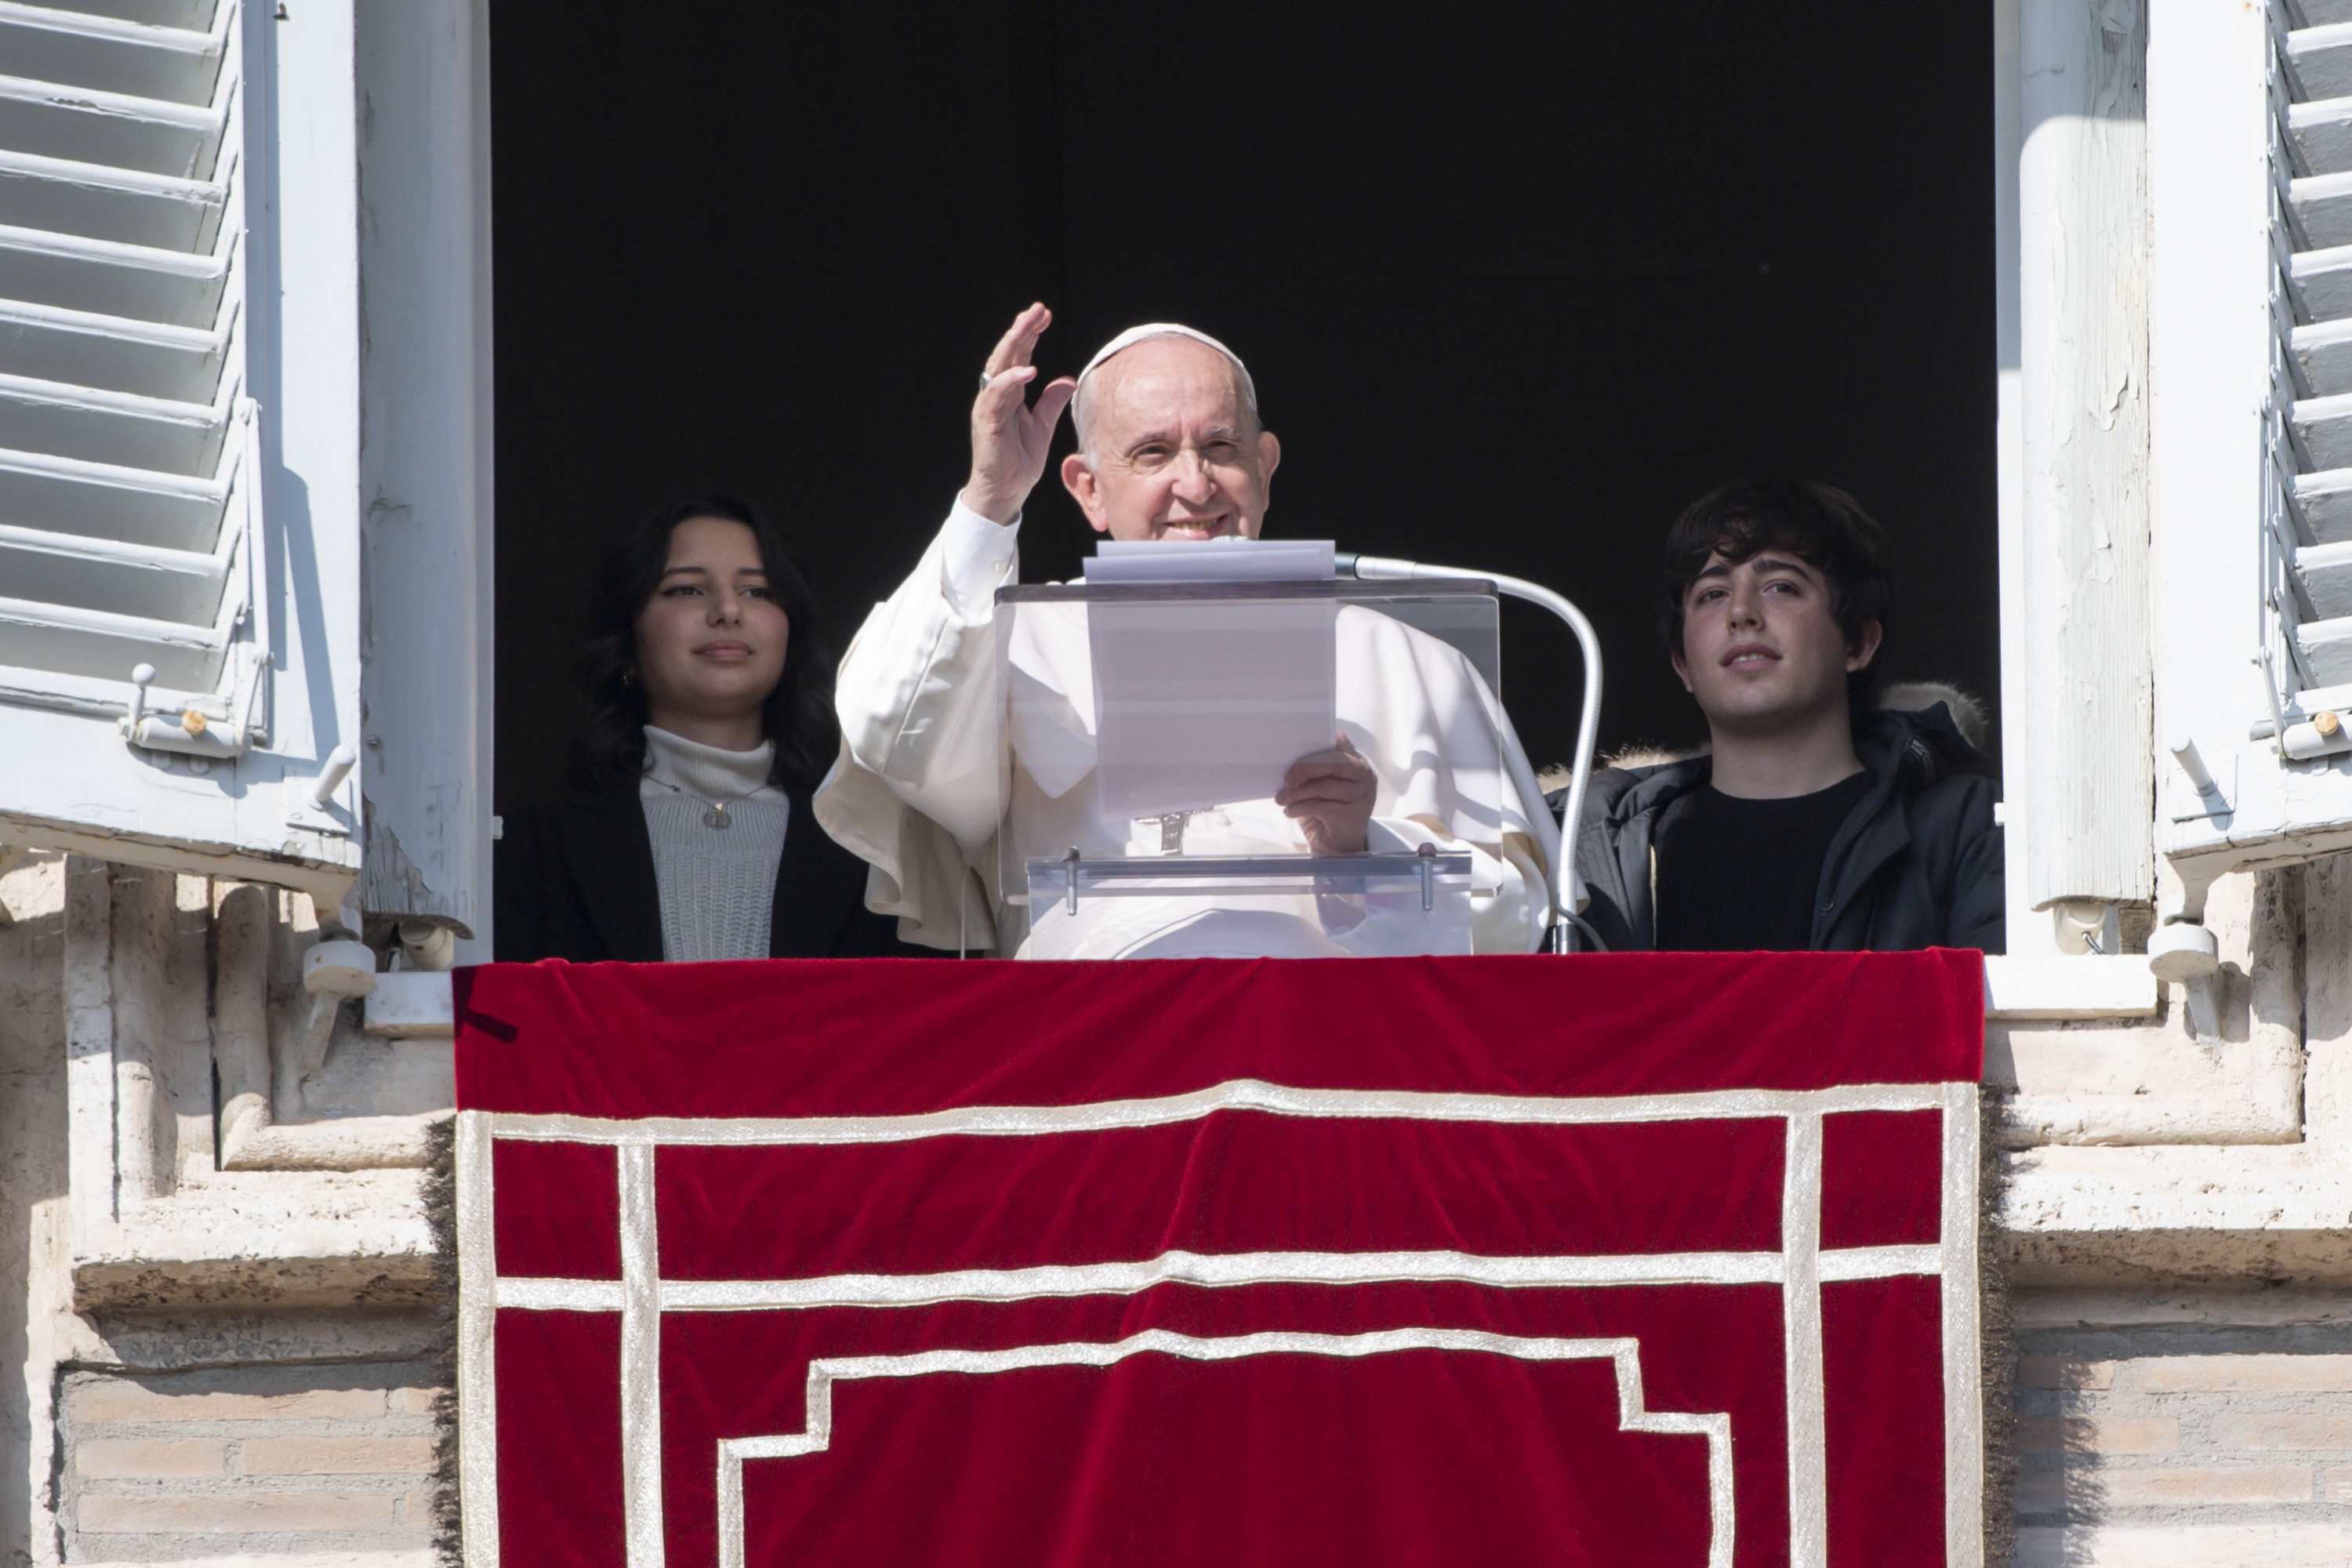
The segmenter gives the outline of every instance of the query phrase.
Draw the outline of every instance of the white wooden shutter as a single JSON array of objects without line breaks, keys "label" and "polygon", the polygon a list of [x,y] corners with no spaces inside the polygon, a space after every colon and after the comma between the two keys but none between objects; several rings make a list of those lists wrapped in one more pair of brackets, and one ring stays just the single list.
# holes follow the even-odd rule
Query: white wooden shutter
[{"label": "white wooden shutter", "polygon": [[2148,99],[2152,230],[2151,377],[2158,578],[2157,615],[2159,841],[2191,890],[2225,870],[2299,859],[2352,846],[2352,0],[2274,0],[2244,9],[2193,0],[2152,0]]},{"label": "white wooden shutter", "polygon": [[364,793],[365,863],[359,896],[369,914],[439,923],[486,944],[459,949],[460,961],[487,958],[492,690],[492,448],[488,0],[373,0],[356,8],[352,50],[362,113],[357,147],[363,209],[359,252],[365,321],[361,354],[360,522],[369,626],[362,652],[367,735],[359,773]]},{"label": "white wooden shutter", "polygon": [[2352,19],[2304,26],[2311,11],[2352,16],[2352,5],[2322,5],[2281,6],[2269,72],[2273,260],[2270,296],[2273,325],[2273,395],[2265,421],[2266,464],[2263,500],[2270,552],[2264,595],[2277,694],[2294,720],[2352,700]]},{"label": "white wooden shutter", "polygon": [[[341,75],[299,68],[333,42],[331,6],[297,5],[307,28],[238,0],[0,0],[0,838],[288,882],[338,900],[358,868],[356,784],[310,799],[336,748],[359,754],[357,226],[348,18]],[[151,716],[137,744],[123,731],[140,700]],[[153,684],[135,699],[132,671],[152,666]]]}]

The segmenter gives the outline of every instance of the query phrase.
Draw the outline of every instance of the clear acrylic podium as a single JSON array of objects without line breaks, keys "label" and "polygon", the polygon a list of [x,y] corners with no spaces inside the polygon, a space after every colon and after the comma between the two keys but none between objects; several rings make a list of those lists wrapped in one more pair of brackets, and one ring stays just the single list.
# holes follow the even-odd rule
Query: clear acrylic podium
[{"label": "clear acrylic podium", "polygon": [[998,664],[1009,742],[997,881],[1016,929],[1000,931],[1001,949],[1034,958],[1183,956],[1361,956],[1470,952],[1475,857],[1466,849],[1377,826],[1365,853],[1316,856],[1272,798],[1295,758],[1332,746],[1340,660],[1395,635],[1356,617],[1379,616],[1454,647],[1499,692],[1498,608],[1491,584],[1378,584],[1324,579],[1296,582],[1054,584],[1005,587],[996,595]]}]

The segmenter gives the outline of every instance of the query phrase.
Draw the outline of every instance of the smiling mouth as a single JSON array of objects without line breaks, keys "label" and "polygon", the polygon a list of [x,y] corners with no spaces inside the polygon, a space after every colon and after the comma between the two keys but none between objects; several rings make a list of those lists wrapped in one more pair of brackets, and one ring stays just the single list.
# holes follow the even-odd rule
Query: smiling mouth
[{"label": "smiling mouth", "polygon": [[1216,537],[1231,529],[1233,519],[1229,513],[1208,519],[1190,519],[1171,521],[1162,525],[1162,538],[1190,540],[1204,540]]},{"label": "smiling mouth", "polygon": [[1734,648],[1726,654],[1721,661],[1723,668],[1740,670],[1760,669],[1779,661],[1780,656],[1767,648],[1753,644]]}]

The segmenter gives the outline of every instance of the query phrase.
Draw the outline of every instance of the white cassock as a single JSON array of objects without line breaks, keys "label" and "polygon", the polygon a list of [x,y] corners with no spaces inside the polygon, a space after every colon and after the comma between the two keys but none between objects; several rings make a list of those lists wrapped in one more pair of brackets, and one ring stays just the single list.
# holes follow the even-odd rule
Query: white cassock
[{"label": "white cassock", "polygon": [[[998,838],[1010,807],[1044,854],[1077,845],[1088,855],[1160,852],[1160,819],[1105,825],[1097,808],[1089,647],[1080,605],[1024,605],[1007,649],[1000,650],[995,590],[1017,579],[1016,528],[997,525],[958,504],[910,576],[869,615],[841,665],[837,687],[842,753],[812,803],[819,824],[869,864],[867,907],[898,918],[903,940],[948,951],[992,949],[1023,957],[1322,956],[1351,952],[1273,899],[1204,911],[1198,900],[1140,898],[1087,900],[1075,920],[1052,910],[1031,931],[1021,868],[1008,861]],[[1548,871],[1559,851],[1559,832],[1506,713],[1469,661],[1450,646],[1376,611],[1342,605],[1337,616],[1337,719],[1378,776],[1369,849],[1412,852],[1424,843],[1473,855],[1472,943],[1477,952],[1527,952],[1539,947],[1548,916]],[[1192,817],[1182,834],[1186,855],[1299,855],[1309,851],[1301,829],[1268,799],[1234,804]],[[1007,703],[1007,679],[1024,691],[1024,702]]]}]

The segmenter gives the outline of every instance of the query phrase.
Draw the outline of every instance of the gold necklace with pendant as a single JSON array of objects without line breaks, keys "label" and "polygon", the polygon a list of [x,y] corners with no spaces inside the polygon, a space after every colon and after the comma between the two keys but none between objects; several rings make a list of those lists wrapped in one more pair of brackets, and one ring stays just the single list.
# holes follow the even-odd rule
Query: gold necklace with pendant
[{"label": "gold necklace with pendant", "polygon": [[[733,805],[741,804],[759,793],[758,789],[730,801],[713,802],[667,781],[656,778],[652,781],[680,795],[704,805],[707,808],[701,818],[705,826],[718,830],[730,829],[732,820],[728,808]],[[759,787],[763,789],[769,786],[764,784]]]}]

